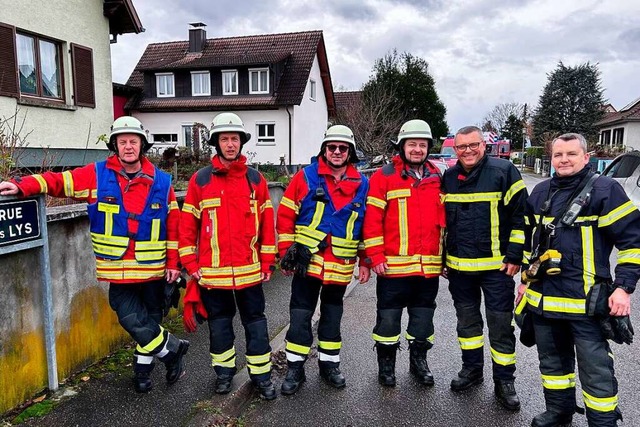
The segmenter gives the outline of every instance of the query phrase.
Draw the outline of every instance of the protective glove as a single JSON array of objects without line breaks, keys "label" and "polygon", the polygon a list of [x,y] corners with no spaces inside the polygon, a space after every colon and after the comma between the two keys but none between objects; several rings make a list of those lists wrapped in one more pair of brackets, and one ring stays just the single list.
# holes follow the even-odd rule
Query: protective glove
[{"label": "protective glove", "polygon": [[630,345],[633,342],[634,330],[631,324],[629,316],[615,316],[610,318],[610,322],[611,322],[613,326],[613,330],[615,334],[613,341],[619,344],[625,343]]},{"label": "protective glove", "polygon": [[204,320],[208,318],[206,309],[200,298],[200,290],[197,281],[193,280],[189,280],[186,286],[184,301],[183,325],[186,332],[192,333],[196,331],[198,323],[202,324]]},{"label": "protective glove", "polygon": [[179,276],[177,280],[171,283],[165,281],[164,290],[163,316],[167,316],[171,308],[171,307],[178,308],[180,297],[180,288],[184,288],[185,286],[183,279]]},{"label": "protective glove", "polygon": [[288,249],[285,254],[280,261],[281,269],[289,271],[294,271],[296,266],[297,260],[298,243],[293,243]]},{"label": "protective glove", "polygon": [[298,256],[296,265],[295,270],[295,274],[301,277],[305,277],[312,257],[311,251],[305,246],[300,244],[297,252]]},{"label": "protective glove", "polygon": [[290,271],[294,271],[297,276],[302,277],[306,276],[307,270],[312,257],[312,254],[308,247],[305,246],[296,242],[291,245],[285,254],[281,261],[281,268]]}]

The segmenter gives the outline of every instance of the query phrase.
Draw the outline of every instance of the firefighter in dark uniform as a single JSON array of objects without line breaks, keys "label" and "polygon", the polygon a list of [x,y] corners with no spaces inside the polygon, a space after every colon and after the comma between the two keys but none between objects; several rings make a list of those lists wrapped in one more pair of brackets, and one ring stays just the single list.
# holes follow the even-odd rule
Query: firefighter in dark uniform
[{"label": "firefighter in dark uniform", "polygon": [[[556,138],[552,145],[552,164],[556,171],[552,178],[537,185],[528,200],[526,209],[527,217],[525,256],[533,256],[530,268],[523,273],[523,283],[518,290],[518,301],[525,295],[526,309],[532,314],[546,406],[546,411],[533,418],[532,427],[551,427],[570,423],[576,406],[575,387],[575,361],[577,357],[578,369],[589,426],[615,426],[621,417],[618,407],[617,387],[612,354],[607,338],[629,343],[633,337],[629,329],[630,297],[640,276],[640,213],[617,182],[608,177],[595,175],[588,164],[587,143],[582,135],[570,133]],[[609,259],[614,245],[619,249],[614,281],[611,276]],[[603,300],[604,312],[592,312],[598,300]],[[548,253],[556,254],[549,259]]]},{"label": "firefighter in dark uniform", "polygon": [[462,368],[457,377],[452,380],[451,389],[456,392],[465,390],[483,381],[483,321],[480,309],[481,299],[484,294],[496,396],[500,404],[508,410],[519,410],[520,404],[514,387],[515,357],[515,337],[512,322],[513,316],[515,283],[512,277],[519,271],[523,256],[524,234],[524,210],[527,192],[519,172],[509,161],[488,156],[482,131],[473,125],[458,130],[453,144],[459,159],[456,165],[445,172],[443,179],[443,187],[447,226],[446,247],[446,268],[457,317],[457,334],[462,353]]}]

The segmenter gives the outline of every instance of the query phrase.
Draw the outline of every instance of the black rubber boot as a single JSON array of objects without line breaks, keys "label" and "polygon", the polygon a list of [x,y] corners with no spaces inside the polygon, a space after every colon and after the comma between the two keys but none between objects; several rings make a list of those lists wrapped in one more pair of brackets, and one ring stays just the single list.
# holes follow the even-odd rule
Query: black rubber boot
[{"label": "black rubber boot", "polygon": [[166,373],[166,381],[169,385],[173,384],[179,380],[185,373],[184,364],[184,356],[187,352],[189,348],[190,343],[186,340],[180,340],[178,348],[175,355],[171,360],[166,362],[165,364],[167,372]]},{"label": "black rubber boot", "polygon": [[150,377],[151,372],[134,372],[134,388],[137,393],[147,393],[152,390],[153,386]]},{"label": "black rubber boot", "polygon": [[553,411],[548,410],[535,416],[532,421],[531,426],[534,427],[562,427],[571,425],[572,419],[573,414],[569,413],[560,413]]},{"label": "black rubber boot", "polygon": [[262,399],[269,401],[275,399],[277,396],[274,385],[270,379],[265,379],[267,380],[259,381],[255,382],[254,384],[256,388],[259,392]]},{"label": "black rubber boot", "polygon": [[376,343],[377,356],[379,369],[378,376],[378,382],[382,385],[388,387],[395,387],[396,383],[395,370],[396,356],[399,345],[398,343],[390,345]]},{"label": "black rubber boot", "polygon": [[458,392],[465,390],[475,385],[479,384],[483,382],[483,371],[481,368],[477,369],[468,368],[463,366],[462,370],[458,373],[458,377],[453,379],[450,386],[452,391]]},{"label": "black rubber boot", "polygon": [[339,389],[345,387],[346,383],[346,379],[339,369],[339,362],[335,362],[319,361],[320,376],[333,387]]},{"label": "black rubber boot", "polygon": [[216,379],[215,386],[215,394],[226,394],[230,392],[232,387],[232,381],[235,374],[226,373],[218,374]]},{"label": "black rubber boot", "polygon": [[434,378],[428,366],[426,357],[428,348],[426,342],[412,341],[409,343],[410,351],[410,372],[422,385],[433,386],[434,384]]},{"label": "black rubber boot", "polygon": [[512,411],[518,411],[520,408],[520,402],[515,389],[513,380],[495,380],[495,384],[494,391],[499,403],[506,409]]},{"label": "black rubber boot", "polygon": [[304,361],[297,362],[287,362],[288,368],[287,373],[283,383],[281,387],[281,393],[284,395],[292,395],[297,392],[301,385],[306,379],[304,367]]}]

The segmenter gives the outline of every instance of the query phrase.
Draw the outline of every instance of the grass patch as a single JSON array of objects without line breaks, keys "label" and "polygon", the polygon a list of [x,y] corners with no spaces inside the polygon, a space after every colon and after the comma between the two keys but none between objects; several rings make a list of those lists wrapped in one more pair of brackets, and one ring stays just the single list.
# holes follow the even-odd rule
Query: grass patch
[{"label": "grass patch", "polygon": [[56,402],[49,400],[45,400],[30,406],[23,411],[16,417],[12,421],[13,424],[20,424],[31,418],[35,418],[42,417],[46,415],[52,411],[56,407]]}]

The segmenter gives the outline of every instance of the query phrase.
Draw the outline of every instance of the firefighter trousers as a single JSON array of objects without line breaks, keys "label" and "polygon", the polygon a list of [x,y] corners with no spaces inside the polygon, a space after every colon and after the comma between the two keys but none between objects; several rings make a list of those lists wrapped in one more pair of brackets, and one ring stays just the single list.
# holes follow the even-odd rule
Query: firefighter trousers
[{"label": "firefighter trousers", "polygon": [[271,350],[265,314],[265,300],[262,283],[238,290],[201,288],[201,299],[207,311],[210,336],[210,351],[212,359],[212,365],[217,375],[234,375],[236,371],[236,353],[234,345],[235,335],[233,327],[233,319],[236,313],[236,307],[240,314],[241,321],[245,332],[247,368],[251,378],[255,383],[271,378]]},{"label": "firefighter trousers", "polygon": [[376,287],[377,301],[377,318],[373,333],[373,338],[377,343],[391,345],[398,343],[401,335],[401,321],[402,311],[406,306],[409,318],[405,338],[410,341],[426,342],[428,350],[433,346],[434,338],[434,330],[433,319],[436,307],[435,301],[439,287],[439,277],[427,278],[421,276],[397,277],[387,277],[378,275]]},{"label": "firefighter trousers", "polygon": [[453,298],[457,319],[457,332],[459,344],[461,349],[463,366],[473,369],[482,369],[484,362],[484,342],[483,329],[484,325],[480,307],[482,298],[484,294],[486,318],[488,329],[493,376],[494,380],[513,380],[516,367],[514,326],[512,326],[515,292],[515,283],[512,277],[498,270],[475,273],[465,273],[450,269],[448,273],[449,289]]},{"label": "firefighter trousers", "polygon": [[166,330],[160,325],[163,315],[164,293],[164,279],[147,282],[126,284],[117,284],[111,283],[109,287],[109,304],[116,314],[121,325],[137,344],[134,354],[134,372],[150,372],[154,366],[154,356],[164,363],[171,361],[178,351],[180,340]]},{"label": "firefighter trousers", "polygon": [[586,317],[574,320],[568,319],[551,319],[538,314],[533,314],[533,320],[545,401],[547,409],[562,413],[573,413],[576,405],[575,384],[575,362],[577,358],[578,370],[589,426],[615,426],[620,414],[617,404],[618,384],[615,375],[613,357],[609,344],[602,335],[599,324],[595,319]]},{"label": "firefighter trousers", "polygon": [[292,293],[290,303],[290,326],[286,336],[286,353],[288,362],[298,362],[305,361],[310,351],[313,339],[311,320],[320,297],[320,317],[318,325],[318,356],[319,362],[339,364],[340,360],[340,351],[342,344],[340,329],[341,320],[343,312],[343,299],[347,287],[343,285],[323,285],[321,280],[316,278],[307,276],[303,278],[295,275],[292,281]]}]

